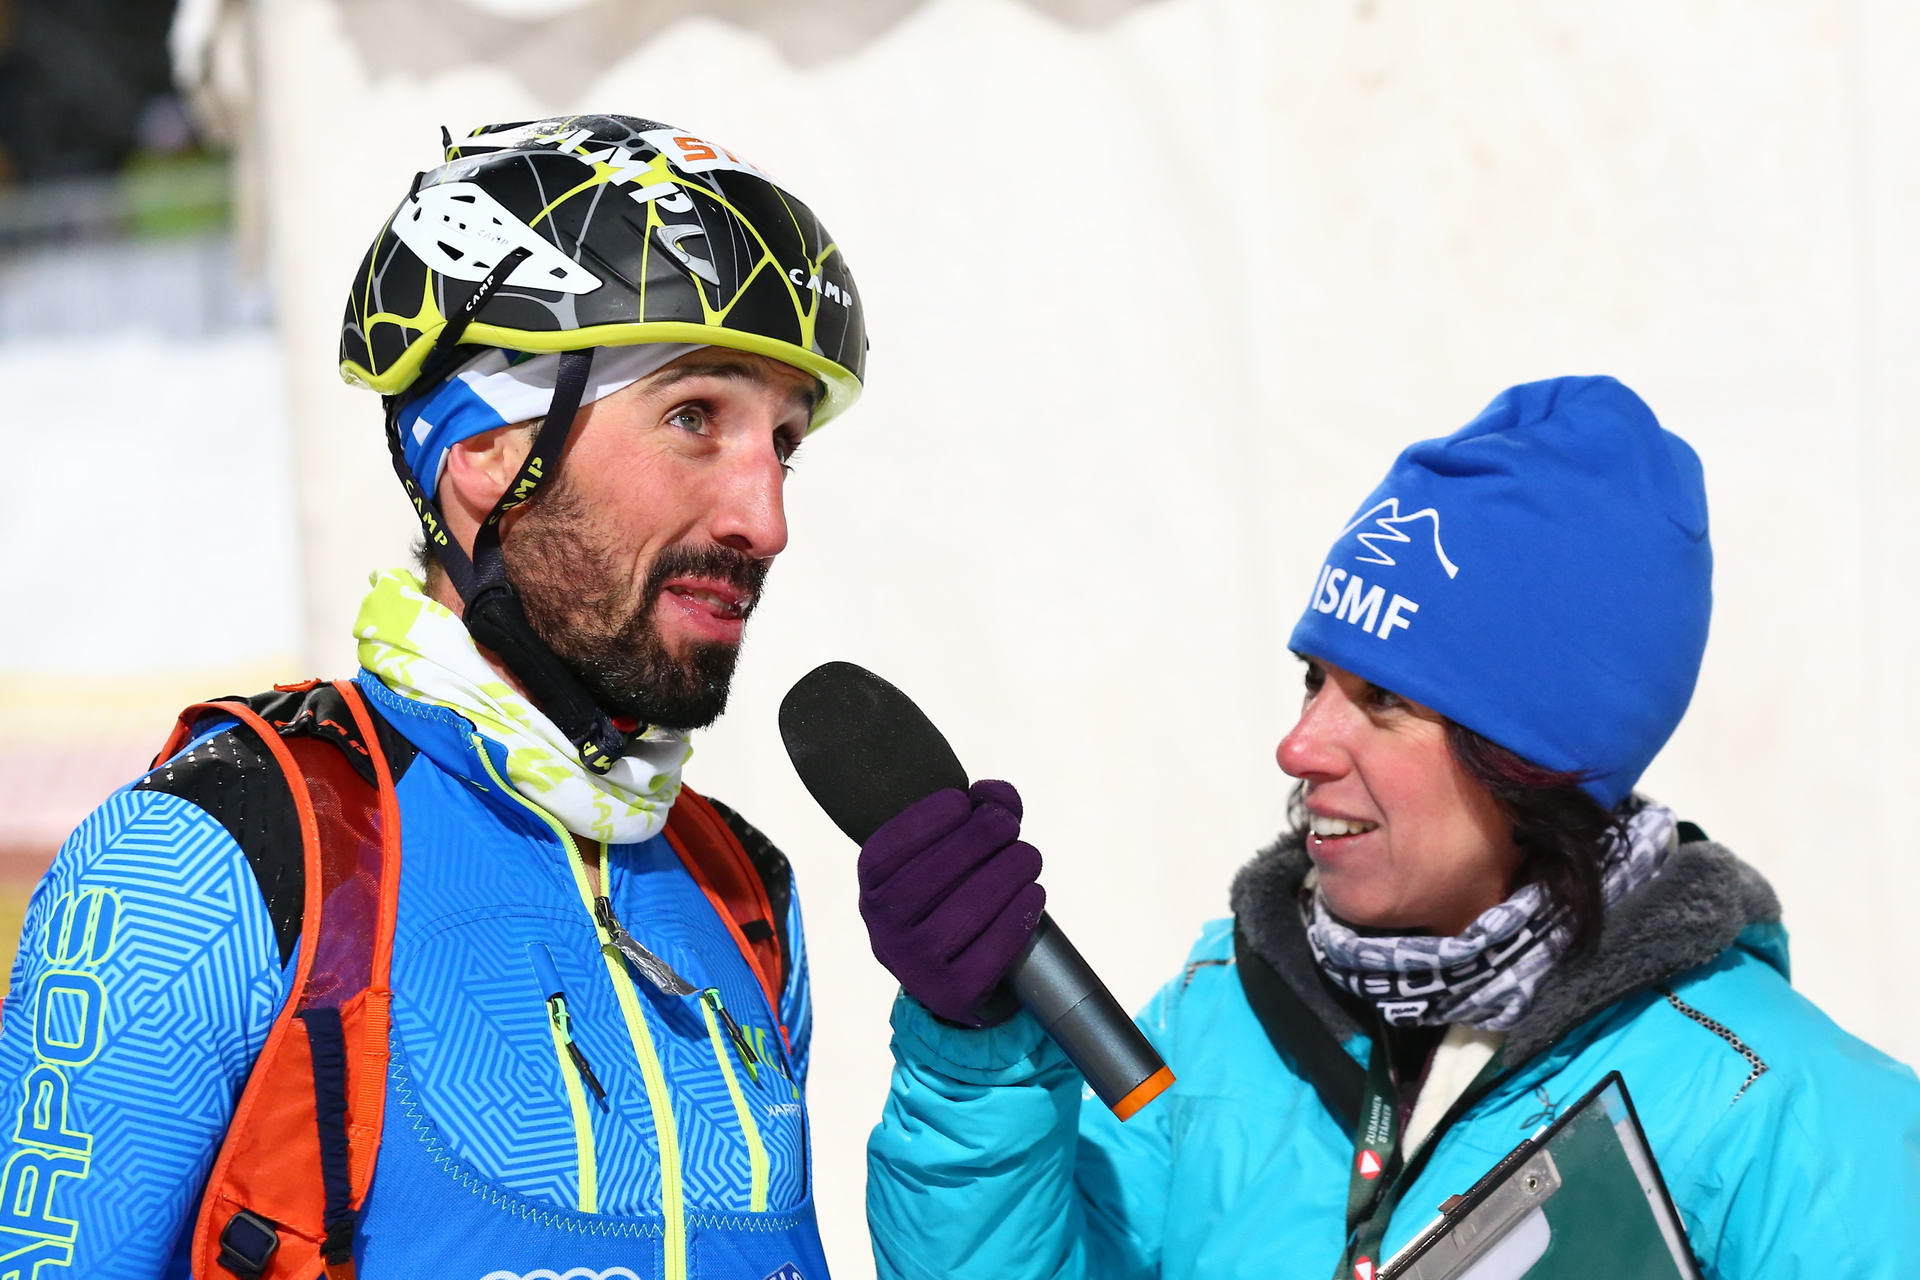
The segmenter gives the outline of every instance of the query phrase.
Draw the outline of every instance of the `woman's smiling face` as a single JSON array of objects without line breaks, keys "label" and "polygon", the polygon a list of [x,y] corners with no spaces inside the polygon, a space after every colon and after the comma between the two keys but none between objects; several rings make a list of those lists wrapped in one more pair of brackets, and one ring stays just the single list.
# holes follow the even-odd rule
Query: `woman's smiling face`
[{"label": "woman's smiling face", "polygon": [[1309,657],[1306,661],[1305,698],[1299,720],[1279,744],[1276,755],[1281,769],[1304,783],[1304,800],[1311,826],[1306,849],[1319,872],[1319,889],[1333,914],[1353,926],[1453,936],[1511,893],[1521,860],[1510,821],[1493,797],[1462,768],[1449,749],[1446,718],[1338,667]]}]

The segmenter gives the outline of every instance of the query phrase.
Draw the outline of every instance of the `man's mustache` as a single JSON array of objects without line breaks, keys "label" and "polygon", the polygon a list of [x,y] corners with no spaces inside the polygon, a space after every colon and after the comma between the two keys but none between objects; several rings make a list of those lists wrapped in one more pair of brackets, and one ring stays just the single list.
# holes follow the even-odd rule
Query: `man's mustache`
[{"label": "man's mustache", "polygon": [[749,616],[760,600],[761,588],[771,568],[771,558],[756,559],[734,549],[717,544],[700,546],[675,545],[661,550],[651,568],[639,604],[641,614],[647,613],[668,580],[681,577],[699,577],[717,580],[737,588],[750,596],[741,617]]}]

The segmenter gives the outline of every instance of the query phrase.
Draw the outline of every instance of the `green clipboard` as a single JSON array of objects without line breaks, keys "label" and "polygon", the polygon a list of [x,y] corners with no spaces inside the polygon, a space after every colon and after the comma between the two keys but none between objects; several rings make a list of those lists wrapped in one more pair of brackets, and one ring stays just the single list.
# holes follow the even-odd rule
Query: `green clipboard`
[{"label": "green clipboard", "polygon": [[1465,1193],[1443,1204],[1441,1216],[1380,1270],[1380,1280],[1613,1280],[1701,1280],[1681,1222],[1644,1135],[1620,1073],[1612,1072],[1557,1120],[1519,1146]]}]

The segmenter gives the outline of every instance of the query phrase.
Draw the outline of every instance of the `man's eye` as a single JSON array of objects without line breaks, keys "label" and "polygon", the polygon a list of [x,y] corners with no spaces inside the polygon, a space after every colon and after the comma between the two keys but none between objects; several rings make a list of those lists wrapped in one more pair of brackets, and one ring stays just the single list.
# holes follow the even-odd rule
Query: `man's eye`
[{"label": "man's eye", "polygon": [[684,406],[673,411],[666,420],[669,424],[694,434],[705,434],[709,423],[709,418],[705,411],[696,406]]},{"label": "man's eye", "polygon": [[1310,697],[1319,691],[1324,683],[1324,674],[1317,666],[1307,666],[1303,674],[1303,684],[1306,695]]}]

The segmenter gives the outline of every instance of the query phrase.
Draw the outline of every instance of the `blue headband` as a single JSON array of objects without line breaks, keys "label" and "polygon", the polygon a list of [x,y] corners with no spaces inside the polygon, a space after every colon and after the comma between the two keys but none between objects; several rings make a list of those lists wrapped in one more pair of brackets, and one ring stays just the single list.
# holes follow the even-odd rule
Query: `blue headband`
[{"label": "blue headband", "polygon": [[[434,498],[447,455],[453,444],[496,428],[544,417],[551,403],[559,361],[558,353],[534,354],[489,348],[444,380],[429,393],[403,407],[397,421],[406,458],[427,497]],[[697,344],[652,343],[596,349],[591,374],[580,401],[581,407],[628,387],[683,355],[702,348]]]}]

